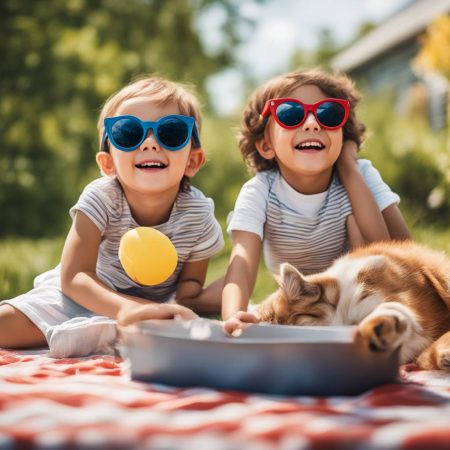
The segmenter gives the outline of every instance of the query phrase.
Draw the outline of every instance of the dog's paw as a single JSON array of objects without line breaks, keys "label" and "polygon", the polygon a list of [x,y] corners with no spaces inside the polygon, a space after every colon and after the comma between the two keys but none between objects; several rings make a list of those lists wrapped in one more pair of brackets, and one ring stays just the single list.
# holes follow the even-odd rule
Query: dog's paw
[{"label": "dog's paw", "polygon": [[437,357],[436,359],[438,368],[442,370],[449,371],[450,373],[450,349],[448,348],[446,349],[442,349],[438,351],[437,352]]},{"label": "dog's paw", "polygon": [[382,313],[384,314],[368,317],[361,322],[358,326],[358,335],[364,345],[372,351],[379,352],[389,352],[394,350],[401,344],[402,338],[407,329],[407,324],[406,320],[397,314]]},{"label": "dog's paw", "polygon": [[432,343],[429,347],[425,348],[417,358],[416,363],[421,369],[428,370],[443,370],[450,373],[450,330]]}]

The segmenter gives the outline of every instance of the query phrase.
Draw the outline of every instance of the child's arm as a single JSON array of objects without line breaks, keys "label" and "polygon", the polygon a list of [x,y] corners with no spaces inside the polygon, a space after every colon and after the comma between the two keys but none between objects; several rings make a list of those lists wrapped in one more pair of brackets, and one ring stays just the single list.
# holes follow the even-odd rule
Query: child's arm
[{"label": "child's arm", "polygon": [[411,239],[411,235],[407,225],[397,205],[393,204],[388,207],[382,211],[383,217],[387,226],[391,239],[400,240],[406,240]]},{"label": "child's arm", "polygon": [[347,223],[350,241],[352,247],[376,241],[395,239],[409,239],[410,235],[407,227],[397,205],[391,205],[382,212],[380,211],[373,195],[359,170],[356,157],[357,147],[355,142],[351,141],[346,141],[337,162],[337,166],[341,180],[348,194],[352,206],[354,221],[350,216]]},{"label": "child's arm", "polygon": [[197,314],[204,315],[220,314],[221,294],[223,283],[223,278],[218,280],[207,288],[203,289],[206,276],[209,259],[205,260],[185,263],[181,272],[176,293],[176,302],[192,310]]},{"label": "child's arm", "polygon": [[225,278],[222,296],[222,318],[228,322],[225,325],[225,330],[230,333],[241,327],[246,323],[253,323],[258,321],[257,317],[251,313],[247,313],[248,304],[255,285],[259,264],[261,248],[261,240],[260,236],[252,232],[240,231],[232,231],[232,248],[229,265]]},{"label": "child's arm", "polygon": [[104,284],[96,275],[96,265],[101,237],[99,229],[84,213],[78,211],[75,216],[64,246],[61,262],[61,285],[63,293],[84,307],[97,314],[107,316],[126,324],[139,320],[150,319],[168,319],[178,315],[187,318],[194,318],[195,314],[179,305],[173,304],[160,304],[136,297],[118,293]]}]

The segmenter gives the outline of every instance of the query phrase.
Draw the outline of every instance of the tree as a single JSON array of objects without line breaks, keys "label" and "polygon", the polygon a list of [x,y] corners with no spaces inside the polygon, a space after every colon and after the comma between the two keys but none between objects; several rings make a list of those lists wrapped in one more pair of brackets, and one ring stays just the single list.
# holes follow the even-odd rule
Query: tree
[{"label": "tree", "polygon": [[318,41],[313,51],[308,52],[297,49],[292,58],[291,65],[294,69],[301,67],[316,67],[320,66],[325,69],[330,69],[330,60],[343,48],[337,42],[331,30],[326,28],[319,30]]},{"label": "tree", "polygon": [[[4,38],[0,40],[0,109],[2,120],[0,124],[0,211],[0,235],[20,235],[39,236],[61,233],[68,217],[65,212],[78,196],[82,185],[96,173],[94,155],[97,144],[96,123],[99,110],[108,96],[137,76],[146,73],[157,73],[175,80],[195,84],[200,94],[204,96],[203,84],[206,77],[230,63],[231,55],[229,45],[214,55],[208,55],[194,26],[195,15],[213,1],[159,0],[36,0],[5,0],[0,3],[0,25]],[[226,31],[231,37],[234,31],[232,27]]]},{"label": "tree", "polygon": [[[422,45],[420,51],[412,63],[417,73],[422,74],[422,76],[429,76],[430,72],[434,75],[436,74],[446,83],[447,89],[447,128],[450,128],[450,25],[450,15],[445,15],[439,17],[433,21],[422,38]],[[435,157],[439,162],[440,171],[443,175],[443,181],[433,189],[429,197],[429,204],[433,204],[440,206],[446,203],[449,211],[450,207],[449,195],[450,193],[450,159],[449,155],[450,147],[450,134],[447,134],[447,148],[435,153]]]},{"label": "tree", "polygon": [[439,73],[445,77],[450,81],[450,16],[446,15],[438,17],[435,21],[431,23],[422,39],[422,45],[418,55],[417,56],[414,61],[415,64],[425,69],[432,70]]}]

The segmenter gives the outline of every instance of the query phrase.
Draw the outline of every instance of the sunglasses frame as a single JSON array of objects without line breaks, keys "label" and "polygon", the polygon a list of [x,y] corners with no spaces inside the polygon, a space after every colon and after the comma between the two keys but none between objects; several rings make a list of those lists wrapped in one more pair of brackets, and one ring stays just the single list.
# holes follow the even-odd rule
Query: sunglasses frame
[{"label": "sunglasses frame", "polygon": [[[348,119],[350,111],[350,104],[348,100],[336,98],[327,98],[313,104],[306,104],[295,98],[276,98],[267,100],[261,114],[262,117],[267,117],[270,113],[275,121],[282,127],[286,129],[294,129],[299,127],[304,123],[310,112],[312,112],[317,122],[322,128],[330,130],[335,130],[344,126]],[[343,106],[345,114],[343,120],[339,125],[331,127],[323,124],[317,117],[317,108],[322,104],[328,102],[337,103]],[[296,103],[302,106],[304,110],[304,117],[299,123],[291,126],[283,124],[279,119],[276,113],[276,110],[279,105],[288,102]]]},{"label": "sunglasses frame", "polygon": [[[161,117],[161,118],[156,121],[143,121],[138,117],[130,115],[126,115],[104,118],[104,133],[101,146],[102,150],[107,150],[107,138],[115,148],[125,152],[130,152],[135,150],[140,147],[147,137],[148,130],[152,129],[155,139],[160,146],[170,151],[176,151],[185,147],[192,137],[193,139],[193,148],[197,148],[201,147],[198,130],[194,117],[174,114]],[[115,123],[123,119],[131,119],[139,122],[143,130],[143,136],[139,143],[131,147],[124,147],[117,144],[112,136],[112,129]],[[185,141],[181,145],[174,147],[168,147],[166,144],[162,143],[158,135],[158,129],[166,120],[175,118],[180,120],[188,126],[188,133]]]}]

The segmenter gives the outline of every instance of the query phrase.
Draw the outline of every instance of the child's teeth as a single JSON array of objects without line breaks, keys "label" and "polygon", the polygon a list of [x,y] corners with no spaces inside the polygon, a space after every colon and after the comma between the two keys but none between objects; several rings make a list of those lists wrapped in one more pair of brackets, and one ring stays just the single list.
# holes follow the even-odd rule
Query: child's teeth
[{"label": "child's teeth", "polygon": [[299,145],[296,147],[301,149],[306,148],[310,148],[321,149],[324,147],[321,143],[313,141],[307,141],[309,142],[304,142],[299,144]]},{"label": "child's teeth", "polygon": [[147,168],[156,167],[163,167],[165,166],[161,163],[156,162],[152,162],[150,163],[146,163],[140,164],[140,167],[149,167]]}]

